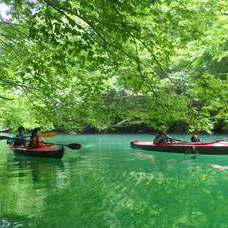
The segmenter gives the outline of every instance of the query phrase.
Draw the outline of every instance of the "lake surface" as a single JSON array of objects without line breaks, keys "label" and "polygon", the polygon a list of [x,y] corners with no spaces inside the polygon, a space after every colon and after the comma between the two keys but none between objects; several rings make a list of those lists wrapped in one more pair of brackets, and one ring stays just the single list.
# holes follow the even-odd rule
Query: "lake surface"
[{"label": "lake surface", "polygon": [[[193,160],[190,155],[154,152],[132,149],[128,142],[135,139],[144,140],[150,140],[152,135],[87,135],[69,136],[63,135],[47,139],[51,142],[68,143],[82,143],[82,149],[78,151],[67,149],[62,160],[32,158],[16,155],[10,150],[4,140],[0,141],[0,228],[10,227],[69,228],[73,227],[86,228],[101,228],[105,227],[118,228],[132,228],[136,227],[149,228],[153,227],[160,228],[193,228],[228,227],[228,156],[199,155]],[[215,139],[224,139],[228,136],[202,136],[204,141],[211,141]],[[191,138],[188,136],[172,135],[176,138],[185,140]]]}]

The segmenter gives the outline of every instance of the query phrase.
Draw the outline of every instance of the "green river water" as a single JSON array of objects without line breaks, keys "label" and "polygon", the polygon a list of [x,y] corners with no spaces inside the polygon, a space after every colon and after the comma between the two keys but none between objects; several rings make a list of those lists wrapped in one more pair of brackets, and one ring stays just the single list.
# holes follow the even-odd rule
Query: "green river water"
[{"label": "green river water", "polygon": [[[87,135],[69,136],[63,135],[47,139],[49,141],[63,143],[82,143],[82,150],[76,150],[66,149],[63,160],[31,158],[14,154],[8,147],[5,140],[0,141],[0,228],[8,227],[71,228],[101,228],[105,227],[116,228],[149,228],[153,227],[160,228],[191,228],[195,227],[210,228],[228,228],[228,156],[199,155],[193,160],[190,155],[153,152],[130,148],[129,141],[136,139],[143,140],[150,140],[152,135],[131,135]],[[215,139],[224,139],[228,136],[202,136],[204,141],[211,141]],[[190,136],[171,135],[177,138],[185,140]]]}]

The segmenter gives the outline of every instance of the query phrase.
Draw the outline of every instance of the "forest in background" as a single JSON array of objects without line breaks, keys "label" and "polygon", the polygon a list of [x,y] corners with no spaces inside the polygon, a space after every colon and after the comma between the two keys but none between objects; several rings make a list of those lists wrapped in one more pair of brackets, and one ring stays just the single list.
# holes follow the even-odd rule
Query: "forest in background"
[{"label": "forest in background", "polygon": [[201,132],[228,132],[228,1],[206,0],[86,0],[0,0],[0,5],[8,8],[8,17],[0,16],[0,129],[15,129],[21,125],[30,128],[41,126],[46,130],[57,129],[67,132],[109,132],[133,130],[164,129],[190,133],[194,131]]}]

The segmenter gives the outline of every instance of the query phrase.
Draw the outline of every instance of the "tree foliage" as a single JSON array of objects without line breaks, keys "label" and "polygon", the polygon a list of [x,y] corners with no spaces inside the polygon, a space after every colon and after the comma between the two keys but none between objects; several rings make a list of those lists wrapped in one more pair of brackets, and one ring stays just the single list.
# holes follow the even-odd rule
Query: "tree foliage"
[{"label": "tree foliage", "polygon": [[[1,109],[3,114],[6,108],[8,114],[3,116],[2,126],[14,126],[26,123],[30,126],[42,124],[51,127],[62,127],[66,129],[84,129],[89,126],[99,129],[108,129],[114,125],[123,121],[129,124],[133,121],[142,121],[152,128],[158,129],[165,126],[169,127],[178,122],[185,122],[185,130],[212,130],[217,119],[227,120],[227,38],[226,34],[227,26],[226,21],[227,3],[223,1],[196,1],[144,0],[112,1],[108,0],[74,1],[60,1],[46,0],[32,1],[24,0],[16,1],[7,0],[3,1],[10,7],[10,16],[8,20],[2,18],[0,22],[0,55],[1,75],[0,84],[5,98],[9,92],[14,102],[4,100],[5,105]],[[14,118],[24,114],[16,111],[11,112],[9,107],[14,103],[20,103],[33,117],[28,121]]]}]

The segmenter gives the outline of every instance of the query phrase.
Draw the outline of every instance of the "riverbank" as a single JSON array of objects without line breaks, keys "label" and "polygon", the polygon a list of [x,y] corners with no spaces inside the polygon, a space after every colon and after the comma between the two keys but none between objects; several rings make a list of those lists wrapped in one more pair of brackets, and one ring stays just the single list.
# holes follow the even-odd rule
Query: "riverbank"
[{"label": "riverbank", "polygon": [[[56,127],[52,129],[49,130],[51,131],[55,131],[59,133],[68,134],[136,134],[134,133],[141,134],[155,134],[159,131],[148,126],[144,123],[140,122],[141,123],[134,124],[130,124],[125,126],[123,125],[117,125],[104,129],[94,128],[96,127],[90,126],[84,127],[83,129],[79,129],[75,128],[68,129],[63,126],[61,127]],[[173,125],[169,127],[168,128],[167,132],[174,134],[189,134],[188,128],[186,124],[185,123],[178,122],[178,123]],[[214,130],[209,133],[205,131],[197,132],[199,134],[211,134],[209,135],[218,134],[228,134],[228,128],[225,127],[221,125],[219,126],[215,126]],[[7,129],[0,130],[0,133],[9,133],[16,132],[11,128],[5,128]],[[29,132],[33,129],[27,129],[27,132]]]}]

